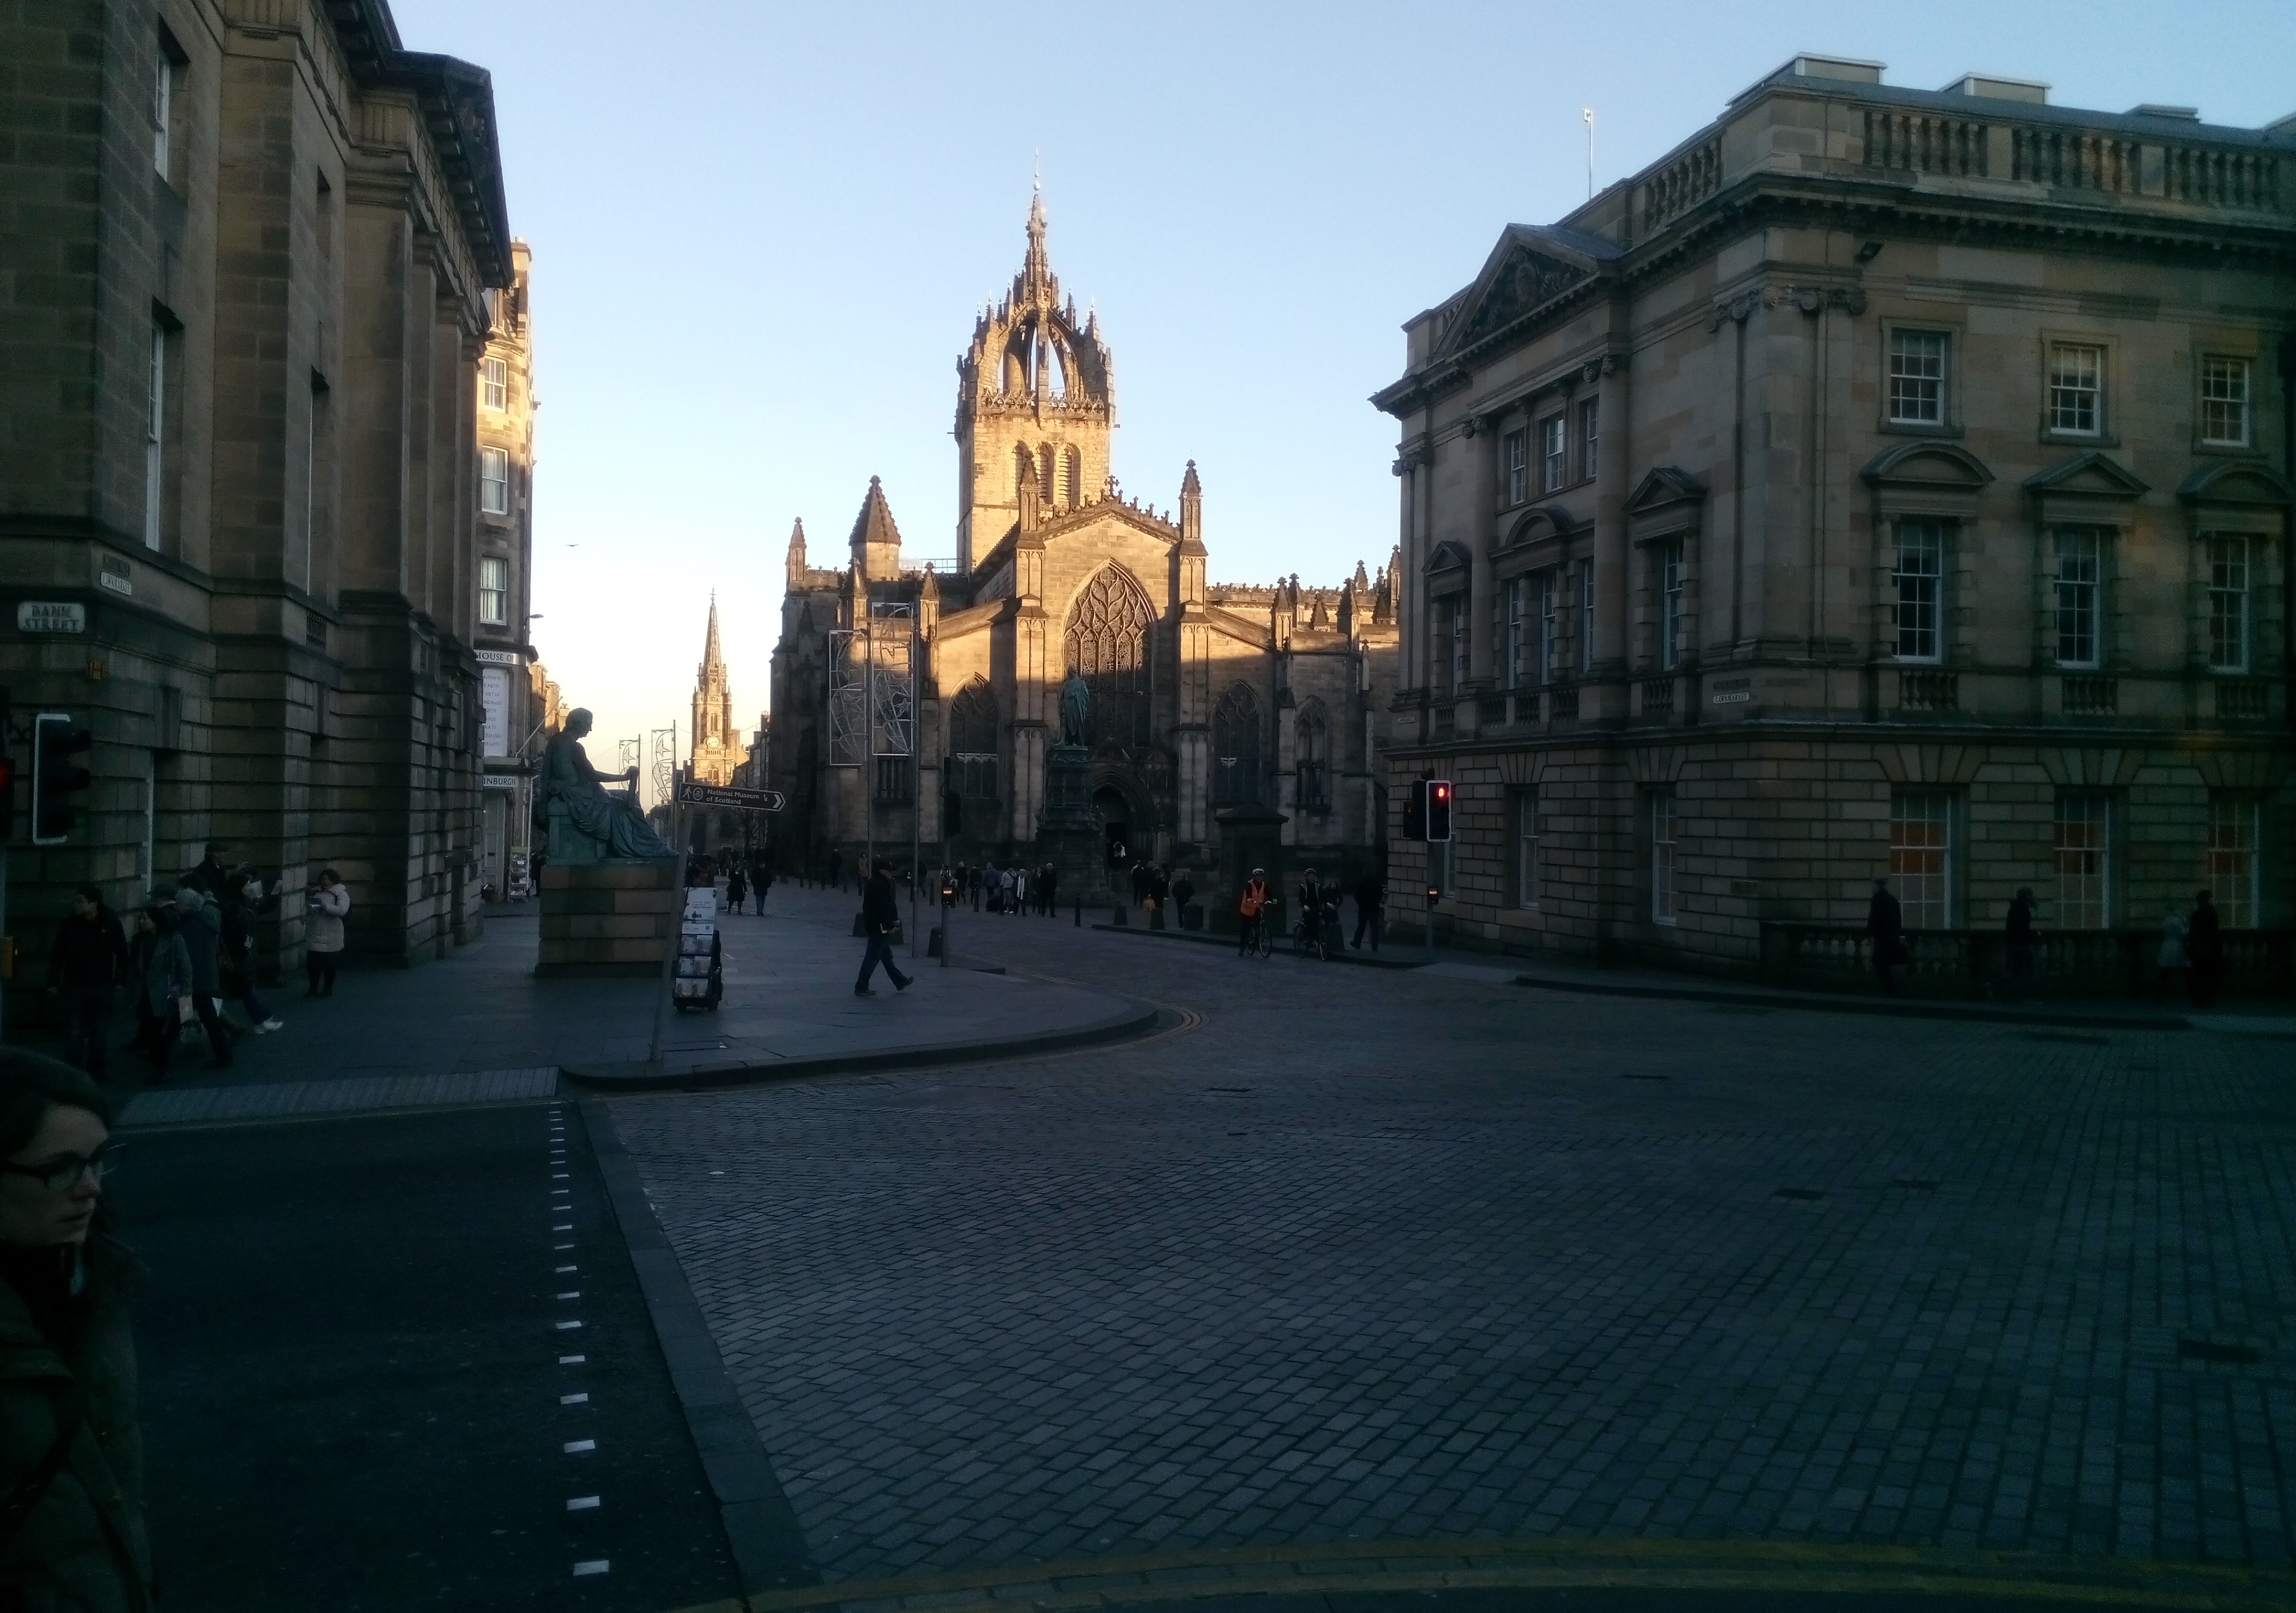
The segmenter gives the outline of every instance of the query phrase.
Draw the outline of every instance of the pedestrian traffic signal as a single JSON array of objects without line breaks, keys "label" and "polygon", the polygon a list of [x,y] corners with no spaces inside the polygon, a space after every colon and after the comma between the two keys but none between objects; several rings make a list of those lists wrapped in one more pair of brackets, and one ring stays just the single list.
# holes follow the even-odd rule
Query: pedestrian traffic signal
[{"label": "pedestrian traffic signal", "polygon": [[1414,781],[1405,801],[1403,811],[1403,835],[1407,840],[1425,841],[1427,822],[1426,793],[1431,776],[1423,775]]},{"label": "pedestrian traffic signal", "polygon": [[90,786],[92,775],[73,759],[93,748],[94,736],[75,724],[68,714],[44,712],[35,718],[33,756],[32,842],[37,845],[60,845],[69,838],[75,819],[78,794]]},{"label": "pedestrian traffic signal", "polygon": [[1452,838],[1453,783],[1447,779],[1431,779],[1426,782],[1425,838],[1429,843],[1448,843]]}]

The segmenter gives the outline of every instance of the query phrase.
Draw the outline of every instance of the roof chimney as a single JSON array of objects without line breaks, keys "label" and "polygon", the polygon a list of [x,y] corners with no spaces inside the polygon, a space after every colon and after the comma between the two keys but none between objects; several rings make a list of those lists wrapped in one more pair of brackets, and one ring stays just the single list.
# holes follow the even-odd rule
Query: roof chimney
[{"label": "roof chimney", "polygon": [[1941,93],[2035,104],[2047,104],[2050,86],[2043,82],[2017,79],[1986,74],[1969,73],[1945,87]]}]

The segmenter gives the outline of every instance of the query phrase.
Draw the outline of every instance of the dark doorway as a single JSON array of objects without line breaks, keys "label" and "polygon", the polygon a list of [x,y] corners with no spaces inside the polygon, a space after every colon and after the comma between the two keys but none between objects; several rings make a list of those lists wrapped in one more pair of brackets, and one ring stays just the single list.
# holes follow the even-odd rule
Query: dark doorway
[{"label": "dark doorway", "polygon": [[1111,787],[1104,786],[1095,793],[1094,803],[1103,819],[1105,855],[1109,866],[1128,868],[1143,854],[1134,844],[1128,821],[1130,811],[1121,793]]}]

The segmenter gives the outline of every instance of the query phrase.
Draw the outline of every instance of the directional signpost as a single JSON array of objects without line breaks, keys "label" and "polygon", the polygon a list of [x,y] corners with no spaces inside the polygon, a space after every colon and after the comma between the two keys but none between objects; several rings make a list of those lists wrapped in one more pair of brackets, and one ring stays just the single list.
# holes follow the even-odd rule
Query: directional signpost
[{"label": "directional signpost", "polygon": [[678,798],[685,805],[760,811],[775,812],[783,810],[787,798],[780,792],[765,789],[713,786],[687,782],[679,786]]}]

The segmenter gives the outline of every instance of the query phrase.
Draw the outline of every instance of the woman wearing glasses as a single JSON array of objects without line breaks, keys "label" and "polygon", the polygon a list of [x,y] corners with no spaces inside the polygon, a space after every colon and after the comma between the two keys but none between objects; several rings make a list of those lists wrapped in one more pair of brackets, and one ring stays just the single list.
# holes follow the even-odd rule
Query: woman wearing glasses
[{"label": "woman wearing glasses", "polygon": [[110,1106],[103,1093],[81,1073],[46,1057],[0,1049],[0,1607],[69,1608],[99,1613],[144,1613],[151,1607],[151,1578],[141,1501],[141,1447],[135,1405],[135,1362],[126,1307],[135,1269],[133,1256],[110,1235],[102,1181],[117,1154],[109,1139]]}]

